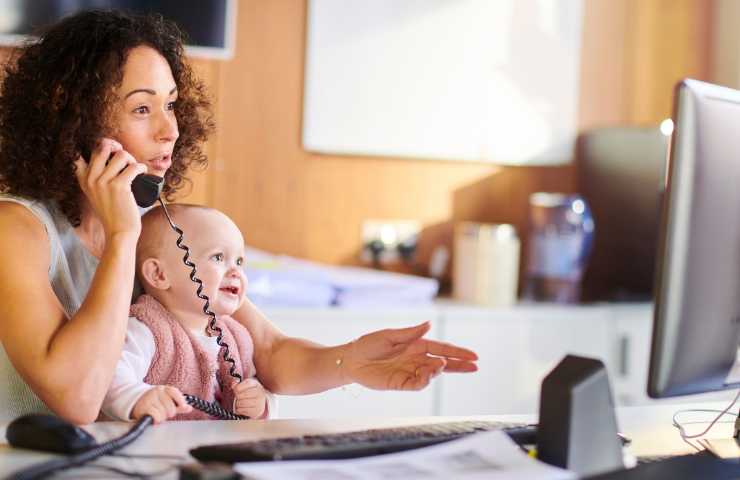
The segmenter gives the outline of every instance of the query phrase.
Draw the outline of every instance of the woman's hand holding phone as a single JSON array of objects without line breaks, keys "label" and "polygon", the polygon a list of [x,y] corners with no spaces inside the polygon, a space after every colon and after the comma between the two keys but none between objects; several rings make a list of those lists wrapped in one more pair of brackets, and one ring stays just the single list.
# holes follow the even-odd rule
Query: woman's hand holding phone
[{"label": "woman's hand holding phone", "polygon": [[141,229],[140,214],[131,190],[131,183],[135,177],[147,171],[146,164],[138,163],[134,157],[124,150],[121,144],[111,138],[103,138],[98,145],[91,153],[89,162],[81,156],[75,161],[76,173],[81,188],[88,199],[92,207],[102,222],[107,239],[122,234],[133,234],[137,239]]}]

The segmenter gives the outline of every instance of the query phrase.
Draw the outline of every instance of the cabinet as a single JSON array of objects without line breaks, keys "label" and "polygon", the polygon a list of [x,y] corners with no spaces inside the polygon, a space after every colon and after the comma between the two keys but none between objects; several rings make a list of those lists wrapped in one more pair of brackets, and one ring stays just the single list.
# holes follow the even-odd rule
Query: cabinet
[{"label": "cabinet", "polygon": [[[280,417],[353,417],[532,413],[538,410],[540,381],[565,354],[572,353],[601,359],[607,367],[615,400],[618,405],[639,405],[655,402],[646,396],[646,387],[652,327],[652,304],[599,304],[583,306],[566,306],[546,304],[522,304],[508,308],[490,308],[462,305],[451,302],[440,302],[425,307],[368,309],[337,308],[317,309],[269,309],[265,313],[284,333],[329,345],[342,343],[374,330],[409,326],[428,320],[434,322],[429,337],[471,348],[479,354],[479,372],[472,374],[447,374],[438,378],[422,392],[380,392],[353,385],[314,395],[280,397]],[[730,394],[725,393],[690,397],[694,399],[725,399]]]},{"label": "cabinet", "polygon": [[570,353],[599,358],[609,367],[614,363],[613,350],[610,345],[610,325],[608,321],[608,309],[601,307],[538,306],[519,306],[507,309],[449,308],[444,312],[444,340],[474,349],[479,355],[479,371],[472,375],[448,375],[440,378],[441,387],[440,414],[451,415],[531,413],[537,410],[539,402],[539,388],[541,380],[566,354]]},{"label": "cabinet", "polygon": [[615,367],[610,372],[610,378],[616,403],[620,405],[637,405],[649,403],[650,400],[647,395],[647,384],[652,332],[652,318],[653,310],[651,304],[640,304],[636,305],[615,305],[610,308],[610,312],[615,332],[613,344],[614,354],[617,360]]}]

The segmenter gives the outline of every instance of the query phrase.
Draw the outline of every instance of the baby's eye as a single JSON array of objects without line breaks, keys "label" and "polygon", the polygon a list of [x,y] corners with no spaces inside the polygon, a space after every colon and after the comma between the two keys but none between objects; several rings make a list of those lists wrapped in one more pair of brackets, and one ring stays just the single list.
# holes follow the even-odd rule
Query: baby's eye
[{"label": "baby's eye", "polygon": [[224,254],[222,253],[217,253],[213,255],[212,254],[211,259],[216,261],[218,262],[222,262],[224,259]]},{"label": "baby's eye", "polygon": [[240,258],[238,258],[236,262],[237,266],[242,266],[244,262],[244,260],[241,256]]},{"label": "baby's eye", "polygon": [[149,112],[149,108],[146,106],[141,106],[134,109],[134,113],[141,114],[146,114]]}]

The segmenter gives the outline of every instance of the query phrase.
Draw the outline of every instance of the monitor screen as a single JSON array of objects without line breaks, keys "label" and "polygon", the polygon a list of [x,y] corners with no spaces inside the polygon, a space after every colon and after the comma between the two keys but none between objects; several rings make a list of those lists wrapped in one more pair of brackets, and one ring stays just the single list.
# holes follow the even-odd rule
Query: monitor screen
[{"label": "monitor screen", "polygon": [[236,0],[200,0],[196,2],[186,2],[174,0],[45,0],[24,1],[20,0],[0,1],[0,45],[14,46],[24,41],[41,28],[54,22],[65,16],[87,9],[116,9],[136,13],[160,13],[166,18],[175,22],[186,34],[188,55],[225,59],[233,56],[236,15]]},{"label": "monitor screen", "polygon": [[676,87],[673,119],[675,124],[669,155],[656,268],[654,325],[648,386],[648,394],[654,398],[700,393],[739,386],[734,370],[737,355],[740,324],[740,91],[691,80],[685,80]]}]

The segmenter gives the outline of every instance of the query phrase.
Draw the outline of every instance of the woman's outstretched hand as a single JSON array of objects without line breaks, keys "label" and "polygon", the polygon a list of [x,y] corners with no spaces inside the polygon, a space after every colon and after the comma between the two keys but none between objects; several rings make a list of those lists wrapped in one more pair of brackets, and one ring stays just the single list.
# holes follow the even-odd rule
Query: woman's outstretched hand
[{"label": "woman's outstretched hand", "polygon": [[348,344],[342,365],[348,380],[372,389],[385,390],[419,390],[427,386],[431,379],[442,372],[473,372],[477,370],[475,361],[479,358],[473,351],[446,343],[422,338],[430,329],[429,321],[413,327],[382,330],[365,335]]}]

